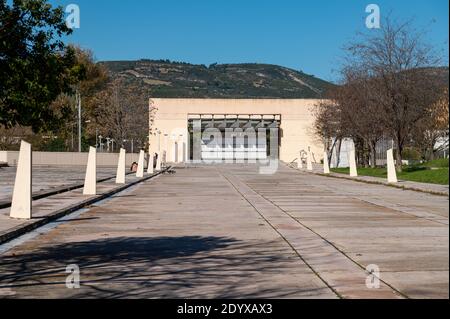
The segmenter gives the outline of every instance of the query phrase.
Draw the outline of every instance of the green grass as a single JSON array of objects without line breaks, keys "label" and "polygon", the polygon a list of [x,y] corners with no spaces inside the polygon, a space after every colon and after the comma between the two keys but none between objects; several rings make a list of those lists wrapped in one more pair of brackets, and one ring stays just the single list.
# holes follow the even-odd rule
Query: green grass
[{"label": "green grass", "polygon": [[[402,172],[398,174],[398,178],[402,180],[412,181],[416,182],[437,184],[444,185],[449,185],[449,168],[442,166],[433,166],[435,165],[442,164],[443,166],[443,161],[437,159],[436,163],[435,161],[418,166],[412,166],[404,167]],[[362,176],[370,176],[383,178],[387,178],[387,168],[358,168],[358,174]],[[338,168],[336,169],[332,169],[333,172],[345,174],[349,174],[349,168]],[[447,164],[448,166],[448,159]]]},{"label": "green grass", "polygon": [[435,159],[437,160],[430,161],[426,163],[422,164],[422,166],[436,168],[448,168],[449,166],[449,159]]}]

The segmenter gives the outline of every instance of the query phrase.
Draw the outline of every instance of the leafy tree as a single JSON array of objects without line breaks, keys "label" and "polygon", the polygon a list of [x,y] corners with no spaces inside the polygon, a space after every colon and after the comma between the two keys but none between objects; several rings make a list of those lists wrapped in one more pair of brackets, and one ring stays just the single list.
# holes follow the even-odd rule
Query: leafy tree
[{"label": "leafy tree", "polygon": [[[85,138],[93,137],[91,145],[95,145],[95,130],[90,130],[90,125],[86,125],[86,122],[93,122],[96,113],[97,103],[96,95],[106,88],[107,84],[110,80],[108,75],[108,71],[104,65],[96,63],[93,54],[90,50],[85,50],[78,47],[69,47],[75,52],[76,62],[76,67],[84,71],[84,79],[73,85],[73,89],[80,93],[82,100],[82,120],[83,128],[82,132]],[[75,151],[77,148],[77,138],[78,114],[75,95],[62,93],[51,105],[53,111],[58,120],[57,126],[52,129],[53,133],[65,141],[67,150]]]},{"label": "leafy tree", "polygon": [[76,63],[76,57],[73,49],[65,46],[61,39],[62,36],[69,35],[72,31],[65,25],[64,12],[61,7],[54,8],[45,0],[13,0],[11,4],[6,0],[0,0],[0,124],[8,128],[16,125],[29,126],[36,132],[43,129],[48,129],[57,124],[57,118],[50,104],[62,93],[70,93],[72,89],[72,84],[82,78],[85,72],[84,68]]}]

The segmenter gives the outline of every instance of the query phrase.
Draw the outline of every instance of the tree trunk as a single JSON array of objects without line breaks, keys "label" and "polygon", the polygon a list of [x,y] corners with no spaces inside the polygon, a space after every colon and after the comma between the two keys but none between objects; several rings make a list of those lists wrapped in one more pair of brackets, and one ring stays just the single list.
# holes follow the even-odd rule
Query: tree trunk
[{"label": "tree trunk", "polygon": [[371,142],[370,144],[369,142],[370,152],[370,164],[371,168],[376,168],[376,142]]},{"label": "tree trunk", "polygon": [[402,172],[402,160],[403,146],[401,142],[397,138],[397,147],[395,153],[396,164],[396,168],[398,172]]},{"label": "tree trunk", "polygon": [[339,138],[337,146],[336,157],[336,168],[338,168],[340,164],[340,158],[342,143],[342,138]]},{"label": "tree trunk", "polygon": [[337,139],[335,138],[332,144],[330,149],[327,148],[328,162],[330,166],[332,163],[333,152],[336,146]]}]

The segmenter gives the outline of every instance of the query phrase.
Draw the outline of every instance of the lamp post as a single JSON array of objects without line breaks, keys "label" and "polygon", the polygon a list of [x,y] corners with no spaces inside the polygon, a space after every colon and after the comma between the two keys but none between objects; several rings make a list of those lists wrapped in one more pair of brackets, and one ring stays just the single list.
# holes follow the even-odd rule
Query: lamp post
[{"label": "lamp post", "polygon": [[80,92],[79,94],[77,90],[76,95],[76,99],[78,110],[78,147],[78,151],[80,154],[82,150],[81,139],[81,130],[82,132],[81,125],[81,97]]},{"label": "lamp post", "polygon": [[98,149],[98,128],[96,128],[96,149]]},{"label": "lamp post", "polygon": [[103,137],[101,135],[97,137],[99,138],[99,144],[100,152],[103,152],[103,146],[102,141]]}]

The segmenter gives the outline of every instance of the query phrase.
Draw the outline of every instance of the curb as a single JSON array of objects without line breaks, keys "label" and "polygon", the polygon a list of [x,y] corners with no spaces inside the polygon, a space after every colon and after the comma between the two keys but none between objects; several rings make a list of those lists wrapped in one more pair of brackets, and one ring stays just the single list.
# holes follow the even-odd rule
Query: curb
[{"label": "curb", "polygon": [[290,166],[286,164],[287,167],[303,173],[312,174],[318,176],[326,177],[330,178],[341,179],[351,181],[368,184],[377,185],[381,185],[398,189],[407,191],[406,190],[419,192],[433,195],[438,196],[442,196],[449,197],[449,193],[442,192],[423,189],[401,185],[392,184],[380,181],[371,181],[353,178],[344,176],[340,176],[333,174],[326,174],[308,171],[301,170]]},{"label": "curb", "polygon": [[52,213],[44,217],[37,220],[31,220],[27,223],[15,227],[11,229],[7,230],[0,234],[0,245],[4,244],[24,234],[29,232],[76,211],[112,196],[130,187],[153,178],[162,174],[171,168],[169,166],[161,171],[152,175],[148,176],[132,182],[128,184],[117,187],[103,194],[97,196],[93,198],[88,199],[76,204],[63,208]]},{"label": "curb", "polygon": [[[84,183],[78,183],[80,184],[75,184],[62,186],[58,188],[50,190],[45,190],[32,194],[32,200],[36,200],[63,193],[82,188],[84,187]],[[1,201],[0,204],[0,209],[3,209],[11,207],[11,201]],[[111,176],[111,177],[102,178],[97,180],[97,183],[101,183],[112,179],[116,177],[115,176]],[[129,173],[125,175],[129,175],[134,173]]]},{"label": "curb", "polygon": [[312,173],[316,175],[332,178],[341,179],[352,181],[369,184],[378,185],[382,185],[403,190],[408,190],[413,191],[430,194],[432,195],[449,197],[448,193],[436,191],[421,189],[409,186],[392,184],[384,182],[362,180],[343,176],[339,176],[331,174],[330,175],[318,173]]}]

